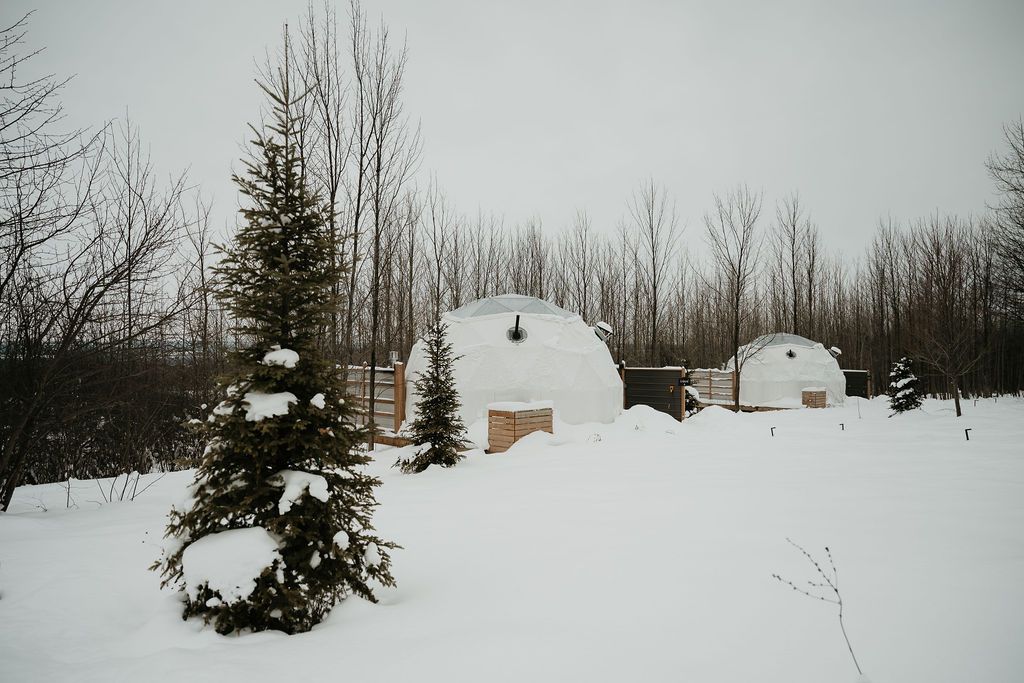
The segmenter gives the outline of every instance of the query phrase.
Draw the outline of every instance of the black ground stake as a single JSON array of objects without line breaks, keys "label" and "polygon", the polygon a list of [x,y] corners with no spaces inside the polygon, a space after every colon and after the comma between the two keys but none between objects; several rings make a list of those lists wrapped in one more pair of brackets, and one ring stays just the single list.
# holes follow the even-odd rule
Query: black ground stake
[{"label": "black ground stake", "polygon": [[845,431],[845,427],[844,423],[840,423],[841,431]]},{"label": "black ground stake", "polygon": [[970,440],[969,433],[971,430],[971,428],[967,428],[963,431],[965,431],[965,436],[967,441],[969,441]]},{"label": "black ground stake", "polygon": [[769,428],[771,429],[771,436],[774,437],[774,431],[776,427],[772,426],[774,427]]}]

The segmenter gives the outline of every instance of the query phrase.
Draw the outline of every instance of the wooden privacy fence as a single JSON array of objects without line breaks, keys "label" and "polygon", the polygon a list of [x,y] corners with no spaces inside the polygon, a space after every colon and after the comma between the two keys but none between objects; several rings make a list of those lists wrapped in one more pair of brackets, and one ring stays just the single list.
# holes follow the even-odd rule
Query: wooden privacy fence
[{"label": "wooden privacy fence", "polygon": [[698,391],[700,403],[705,405],[712,404],[734,404],[734,399],[733,393],[734,381],[733,371],[729,370],[705,369],[692,369],[690,373],[691,385]]},{"label": "wooden privacy fence", "polygon": [[627,409],[637,405],[646,405],[680,420],[685,419],[685,379],[686,371],[680,367],[646,368],[632,368],[620,363],[619,370],[623,385],[623,406]]},{"label": "wooden privacy fence", "polygon": [[868,399],[872,399],[872,383],[870,374],[868,370],[842,369],[846,380],[846,395],[850,397],[862,397]]},{"label": "wooden privacy fence", "polygon": [[[388,368],[376,367],[374,394],[374,420],[378,426],[397,434],[405,417],[406,390],[405,383],[405,364],[396,361],[394,367]],[[363,411],[356,420],[361,424],[365,424],[369,421],[370,395],[370,367],[365,365],[360,366],[350,365],[347,370],[346,382],[349,396],[356,401]],[[388,442],[388,436],[383,438],[378,435],[375,440],[382,443]]]}]

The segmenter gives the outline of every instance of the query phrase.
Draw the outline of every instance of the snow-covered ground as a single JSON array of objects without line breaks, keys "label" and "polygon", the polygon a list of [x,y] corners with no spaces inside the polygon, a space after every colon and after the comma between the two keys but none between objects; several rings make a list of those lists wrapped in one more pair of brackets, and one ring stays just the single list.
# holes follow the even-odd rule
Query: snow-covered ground
[{"label": "snow-covered ground", "polygon": [[102,504],[95,482],[74,482],[75,509],[65,510],[66,490],[57,485],[19,488],[10,513],[0,515],[0,681],[609,681],[850,682],[858,680],[831,605],[810,601],[771,579],[774,572],[799,582],[813,579],[812,567],[784,540],[789,537],[817,554],[828,544],[837,563],[849,637],[867,676],[875,683],[1019,682],[1024,674],[1024,400],[965,402],[965,417],[954,419],[951,404],[930,401],[917,413],[886,420],[885,400],[850,402],[843,408],[737,415],[715,408],[681,424],[646,409],[632,409],[615,424],[557,428],[555,437],[535,433],[503,455],[472,454],[456,468],[405,476],[389,468],[397,452],[383,450],[374,468],[384,480],[376,520],[381,535],[405,546],[393,555],[398,588],[378,591],[380,605],[349,599],[312,633],[296,636],[268,633],[223,637],[181,618],[176,594],[158,590],[158,577],[145,569],[157,556],[167,508],[183,494],[191,473],[168,474],[133,502]]}]

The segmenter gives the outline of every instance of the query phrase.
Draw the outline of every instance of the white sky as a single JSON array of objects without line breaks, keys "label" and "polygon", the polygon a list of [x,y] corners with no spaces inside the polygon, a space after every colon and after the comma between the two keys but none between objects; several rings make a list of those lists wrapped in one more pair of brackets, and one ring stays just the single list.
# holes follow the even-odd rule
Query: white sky
[{"label": "white sky", "polygon": [[[473,215],[478,208],[504,215],[508,226],[537,215],[552,232],[568,224],[577,208],[586,208],[596,229],[613,230],[634,187],[651,175],[672,193],[691,242],[699,240],[712,193],[745,182],[766,194],[764,218],[774,218],[774,200],[798,189],[830,248],[858,257],[882,215],[904,220],[934,212],[979,213],[992,196],[983,161],[1001,142],[1001,125],[1024,114],[1024,1],[983,2],[654,2],[590,3],[363,0],[371,19],[382,14],[396,37],[408,40],[407,109],[423,126],[423,172],[432,171],[462,212]],[[232,221],[236,195],[228,177],[238,159],[247,121],[256,119],[261,99],[252,83],[256,62],[277,43],[284,20],[299,21],[305,1],[60,2],[5,0],[0,17],[7,24],[34,6],[29,42],[47,48],[36,68],[76,76],[64,99],[73,124],[95,124],[129,111],[162,171],[190,168],[191,178],[216,198],[216,223]]]}]

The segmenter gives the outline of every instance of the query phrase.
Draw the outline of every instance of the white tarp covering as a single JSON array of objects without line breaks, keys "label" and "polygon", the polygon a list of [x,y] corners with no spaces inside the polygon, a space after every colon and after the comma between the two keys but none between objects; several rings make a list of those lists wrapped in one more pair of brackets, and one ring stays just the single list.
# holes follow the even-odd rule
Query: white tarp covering
[{"label": "white tarp covering", "polygon": [[[580,317],[540,299],[517,295],[504,295],[475,301],[442,316],[455,356],[462,356],[455,362],[455,379],[462,403],[462,416],[467,425],[485,417],[488,404],[501,401],[524,402],[551,400],[558,418],[569,423],[612,422],[622,410],[622,384],[607,346]],[[426,364],[423,341],[418,341],[412,349],[407,367],[407,421],[415,419],[415,405],[418,398],[412,383]],[[514,327],[517,313],[525,336],[518,343],[510,339],[509,330]]]},{"label": "white tarp covering", "polygon": [[[812,387],[825,389],[827,403],[837,405],[844,403],[846,386],[845,377],[833,355],[821,344],[793,334],[778,333],[758,338],[740,349],[738,354],[740,358],[746,358],[741,367],[740,390],[740,401],[742,405],[788,407],[800,406],[802,389]],[[736,359],[730,359],[726,368],[732,370]]]}]

